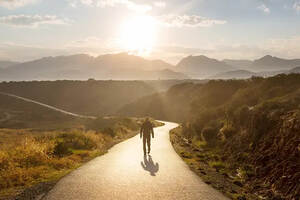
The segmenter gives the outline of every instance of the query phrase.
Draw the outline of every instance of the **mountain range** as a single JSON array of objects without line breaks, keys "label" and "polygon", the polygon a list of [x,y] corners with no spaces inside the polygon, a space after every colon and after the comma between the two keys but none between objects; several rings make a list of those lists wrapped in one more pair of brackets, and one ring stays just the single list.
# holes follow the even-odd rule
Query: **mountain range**
[{"label": "mountain range", "polygon": [[246,78],[250,77],[254,75],[259,76],[270,76],[275,75],[281,73],[291,73],[288,71],[300,65],[300,59],[285,59],[274,57],[268,55],[261,58],[253,61],[249,60],[234,60],[226,59],[221,61],[203,56],[203,55],[199,56],[189,56],[181,60],[177,65],[177,70],[186,74],[194,78],[220,78],[224,77],[229,78]]},{"label": "mountain range", "polygon": [[19,81],[24,80],[56,80],[69,79],[84,80],[92,78],[97,79],[108,80],[112,79],[119,80],[146,80],[169,79],[211,79],[248,78],[252,76],[272,76],[281,73],[291,73],[291,69],[295,73],[299,72],[296,67],[300,66],[300,59],[285,59],[274,57],[268,55],[254,61],[248,60],[234,60],[226,59],[222,61],[204,56],[188,56],[179,61],[177,65],[172,65],[161,60],[149,60],[138,56],[130,55],[126,53],[120,53],[118,54],[109,54],[93,57],[86,54],[82,54],[66,56],[51,57],[47,57],[27,62],[20,63],[8,61],[0,61],[0,80],[4,81],[15,80]]},{"label": "mountain range", "polygon": [[125,54],[127,53],[122,53],[118,54],[110,54],[94,57],[84,54],[73,55],[69,56],[47,57],[33,61],[16,64],[4,69],[0,69],[0,80],[47,80],[68,79],[85,80],[90,78],[106,80],[112,79],[129,80],[134,80],[141,79],[145,80],[168,79],[184,79],[188,78],[186,75],[179,72],[171,71],[172,65],[160,60],[147,60],[141,57]]}]

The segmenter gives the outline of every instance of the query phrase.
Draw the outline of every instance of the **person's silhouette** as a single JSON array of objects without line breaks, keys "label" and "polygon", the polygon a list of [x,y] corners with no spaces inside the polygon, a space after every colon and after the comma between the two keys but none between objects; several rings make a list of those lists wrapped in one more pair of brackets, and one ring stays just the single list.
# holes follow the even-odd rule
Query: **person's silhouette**
[{"label": "person's silhouette", "polygon": [[150,153],[151,147],[151,134],[153,139],[154,137],[154,135],[153,126],[149,119],[150,118],[146,118],[145,122],[142,124],[140,132],[140,138],[144,137],[143,138],[143,147],[144,155],[146,155],[146,142],[147,144],[148,150],[148,154]]},{"label": "person's silhouette", "polygon": [[151,176],[156,176],[156,172],[157,173],[159,169],[159,165],[158,163],[154,164],[154,163],[151,156],[149,155],[148,154],[148,159],[147,161],[147,157],[145,154],[144,158],[144,162],[141,162],[141,166],[142,166],[144,170],[149,171]]}]

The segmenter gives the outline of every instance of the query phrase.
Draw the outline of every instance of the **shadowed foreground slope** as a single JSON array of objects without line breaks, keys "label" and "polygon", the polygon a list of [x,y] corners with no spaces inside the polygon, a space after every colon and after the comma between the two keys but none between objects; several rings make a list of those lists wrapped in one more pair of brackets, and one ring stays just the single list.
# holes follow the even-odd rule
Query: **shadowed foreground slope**
[{"label": "shadowed foreground slope", "polygon": [[65,199],[65,200],[72,199],[143,199],[193,199],[202,200],[206,199],[210,200],[227,199],[224,196],[203,182],[193,173],[174,151],[169,141],[169,130],[176,127],[178,124],[170,123],[166,123],[166,125],[155,129],[155,139],[152,143],[152,158],[145,161],[142,152],[142,144],[138,136],[135,137],[113,147],[108,154],[97,158],[93,160],[64,178],[50,191],[44,199],[48,200]]}]

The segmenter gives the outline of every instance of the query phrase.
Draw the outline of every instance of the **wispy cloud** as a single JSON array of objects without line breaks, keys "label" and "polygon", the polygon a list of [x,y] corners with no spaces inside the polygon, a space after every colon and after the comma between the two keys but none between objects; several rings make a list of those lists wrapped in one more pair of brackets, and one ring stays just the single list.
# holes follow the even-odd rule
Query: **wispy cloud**
[{"label": "wispy cloud", "polygon": [[43,24],[68,24],[69,20],[60,18],[54,15],[43,15],[45,16],[39,15],[8,15],[10,16],[6,16],[0,17],[0,24],[2,24],[19,27],[36,27]]},{"label": "wispy cloud", "polygon": [[108,7],[114,7],[118,5],[122,5],[127,7],[129,9],[137,12],[141,12],[143,13],[152,10],[152,6],[147,4],[139,4],[134,2],[130,0],[73,0],[69,1],[71,6],[73,7],[77,7],[80,4],[88,6],[101,7],[103,8]]},{"label": "wispy cloud", "polygon": [[296,11],[300,12],[300,1],[298,1],[294,3],[293,7]]},{"label": "wispy cloud", "polygon": [[3,7],[9,9],[14,9],[19,7],[23,7],[23,6],[37,2],[37,0],[0,0],[0,7]]},{"label": "wispy cloud", "polygon": [[97,48],[107,46],[107,41],[104,40],[94,36],[91,36],[86,38],[73,41],[72,41],[66,45],[65,46],[69,48]]},{"label": "wispy cloud", "polygon": [[157,19],[161,22],[160,23],[168,27],[208,27],[219,24],[225,24],[228,22],[224,20],[219,20],[206,18],[201,16],[193,15],[165,15],[160,17]]},{"label": "wispy cloud", "polygon": [[261,5],[256,8],[258,9],[265,13],[266,14],[270,14],[271,12],[271,10],[264,4]]}]

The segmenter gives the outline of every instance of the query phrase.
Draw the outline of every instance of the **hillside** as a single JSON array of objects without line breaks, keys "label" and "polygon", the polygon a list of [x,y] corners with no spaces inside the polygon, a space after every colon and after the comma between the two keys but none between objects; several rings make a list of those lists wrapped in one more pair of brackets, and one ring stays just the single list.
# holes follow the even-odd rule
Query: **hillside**
[{"label": "hillside", "polygon": [[[173,142],[175,148],[190,166],[194,170],[206,179],[211,184],[227,193],[231,193],[233,184],[235,189],[232,195],[236,197],[237,193],[242,197],[253,199],[258,199],[258,195],[269,199],[276,198],[291,199],[297,199],[300,194],[298,184],[300,167],[298,146],[300,138],[299,132],[300,74],[282,74],[268,78],[261,78],[255,77],[248,80],[223,80],[213,81],[203,84],[186,83],[174,86],[166,92],[157,94],[144,98],[126,106],[120,110],[120,113],[135,116],[149,115],[158,119],[171,120],[183,122],[183,128],[177,132]],[[203,174],[211,173],[213,169],[219,178],[215,180],[209,176]],[[204,166],[209,168],[209,172],[203,170],[202,163],[209,163]]]},{"label": "hillside", "polygon": [[42,106],[4,95],[0,94],[0,128],[5,128],[20,129],[25,128],[48,129],[66,128],[70,127],[75,128],[78,124],[80,120],[75,117],[69,116]]},{"label": "hillside", "polygon": [[34,100],[71,112],[84,115],[100,116],[104,116],[113,114],[123,106],[145,96],[158,92],[167,90],[172,86],[181,83],[186,82],[186,80],[159,80],[137,81],[98,81],[94,80],[84,81],[68,81],[42,81],[20,82],[4,82],[0,83],[0,92],[5,92]]},{"label": "hillside", "polygon": [[78,114],[102,116],[112,114],[122,106],[144,96],[154,93],[155,91],[151,86],[141,81],[97,81],[92,80],[88,81],[44,81],[22,82],[12,82],[0,83],[0,91],[9,93],[41,102],[67,111],[76,113]]},{"label": "hillside", "polygon": [[29,62],[21,63],[11,66],[7,69],[3,69],[0,75],[0,80],[62,80],[68,79],[77,80],[86,80],[90,78],[106,80],[112,79],[137,80],[146,80],[169,79],[187,79],[186,75],[172,71],[174,67],[166,62],[159,60],[147,60],[141,57],[131,55],[124,53],[118,54],[110,54],[93,57],[85,54],[73,55],[69,56],[47,57]]},{"label": "hillside", "polygon": [[178,71],[182,72],[186,74],[192,78],[199,79],[208,78],[206,77],[212,76],[218,73],[229,71],[234,69],[235,68],[229,65],[224,62],[209,58],[205,56],[189,56],[185,58],[184,58],[178,63],[176,67],[177,67]]}]

